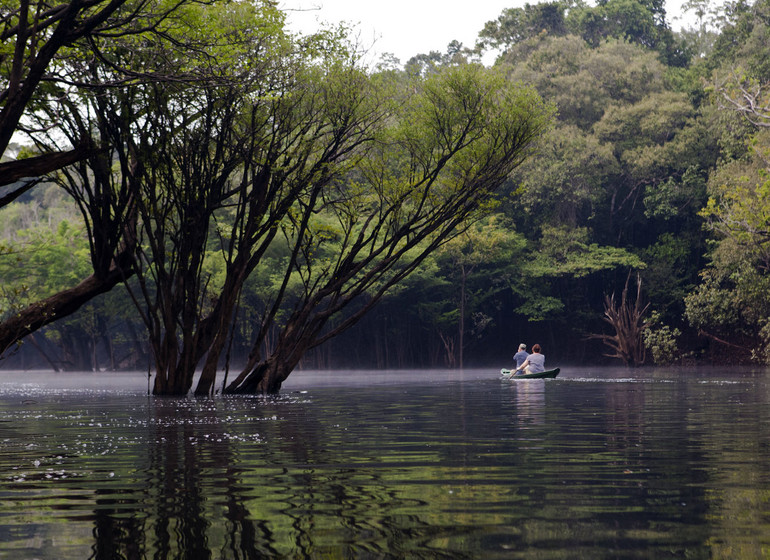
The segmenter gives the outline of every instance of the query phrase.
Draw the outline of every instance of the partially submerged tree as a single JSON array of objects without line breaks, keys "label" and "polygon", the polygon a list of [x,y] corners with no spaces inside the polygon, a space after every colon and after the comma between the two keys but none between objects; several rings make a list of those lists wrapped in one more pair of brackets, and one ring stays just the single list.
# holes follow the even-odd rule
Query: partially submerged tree
[{"label": "partially submerged tree", "polygon": [[[272,4],[189,7],[162,33],[94,42],[98,57],[74,57],[61,65],[69,77],[46,93],[60,101],[41,108],[66,115],[53,132],[34,135],[41,151],[54,151],[62,134],[71,144],[84,139],[95,149],[62,175],[62,183],[82,208],[89,234],[97,288],[89,285],[68,303],[75,308],[93,294],[137,273],[139,290],[132,292],[149,332],[157,372],[155,394],[184,394],[190,390],[195,371],[203,369],[197,393],[211,392],[243,283],[270,252],[284,244],[287,254],[275,293],[266,298],[249,365],[227,391],[276,392],[306,351],[355,323],[377,300],[486,205],[497,186],[521,162],[534,138],[546,128],[551,113],[536,94],[476,65],[466,65],[396,85],[393,72],[370,76],[358,65],[354,49],[332,31],[296,42],[282,32],[283,16]],[[34,308],[11,319],[25,325],[3,323],[4,347],[69,309],[57,299],[47,309]],[[205,49],[191,49],[184,57],[164,36],[213,37]],[[353,301],[367,302],[333,329],[325,329],[331,318]],[[129,56],[140,79],[119,87]],[[281,334],[264,359],[258,351],[278,324]],[[211,260],[221,261],[223,273],[215,279],[209,274]],[[333,239],[336,254],[321,262],[319,257]],[[34,115],[42,125],[49,116],[43,109]]]},{"label": "partially submerged tree", "polygon": [[[240,293],[247,278],[261,264],[266,253],[286,248],[274,293],[267,295],[249,362],[227,392],[275,392],[308,350],[351,326],[431,252],[456,233],[456,227],[477,215],[549,122],[550,111],[533,91],[509,85],[502,76],[476,65],[462,66],[396,86],[390,74],[367,76],[345,43],[327,35],[314,37],[299,50],[273,26],[245,25],[232,28],[234,51],[254,54],[251,60],[235,56],[219,58],[220,80],[177,88],[146,87],[126,107],[127,114],[138,114],[132,103],[153,109],[131,129],[136,138],[137,180],[133,182],[141,225],[135,265],[142,292],[135,296],[148,327],[156,365],[155,394],[186,394],[198,369],[202,371],[196,394],[211,393]],[[216,245],[225,273],[215,282],[207,271],[203,255]],[[333,328],[324,329],[341,310],[364,297],[367,302]],[[279,325],[279,337],[264,355],[265,340]]]},{"label": "partially submerged tree", "polygon": [[[148,330],[156,371],[155,394],[186,394],[201,360],[208,352],[216,366],[218,354],[211,344],[221,345],[241,284],[276,231],[276,224],[308,186],[321,182],[339,151],[350,147],[325,127],[335,116],[317,114],[323,96],[344,102],[326,87],[318,66],[310,64],[319,49],[296,50],[282,33],[283,15],[272,5],[221,4],[214,7],[192,5],[181,12],[172,31],[187,42],[171,45],[160,36],[150,35],[139,41],[115,41],[100,52],[111,68],[121,68],[128,57],[146,78],[151,72],[159,78],[117,89],[107,87],[118,76],[97,65],[72,63],[78,80],[103,86],[99,95],[85,95],[77,106],[69,106],[66,131],[90,133],[108,143],[110,161],[90,159],[66,174],[66,186],[88,216],[104,216],[104,220],[88,222],[96,233],[103,222],[133,224],[132,236],[119,236],[117,240],[134,239],[126,254],[130,260],[120,268],[124,278],[136,273],[138,289],[130,290]],[[223,284],[211,283],[204,261],[216,236],[228,275]],[[181,52],[192,44],[200,48]]]},{"label": "partially submerged tree", "polygon": [[[424,79],[416,78],[392,97],[386,125],[354,168],[331,184],[318,198],[303,202],[287,238],[292,253],[281,286],[295,280],[300,286],[277,340],[265,356],[261,351],[265,336],[282,302],[279,294],[265,319],[246,368],[227,387],[227,392],[276,392],[307,351],[354,325],[386,292],[415,270],[429,254],[462,230],[457,227],[479,216],[498,187],[527,154],[533,140],[548,126],[550,111],[533,91],[508,84],[501,75],[476,65],[454,67]],[[341,321],[330,326],[330,321],[351,303],[364,302]],[[332,225],[311,218],[313,213],[323,208]],[[334,251],[325,255],[321,249],[332,243]]]}]

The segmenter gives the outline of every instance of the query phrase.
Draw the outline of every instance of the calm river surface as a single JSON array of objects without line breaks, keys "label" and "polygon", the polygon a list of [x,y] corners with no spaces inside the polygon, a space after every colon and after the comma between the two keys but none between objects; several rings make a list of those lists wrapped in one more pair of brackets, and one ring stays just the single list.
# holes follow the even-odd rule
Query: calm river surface
[{"label": "calm river surface", "polygon": [[496,370],[352,372],[295,372],[277,398],[160,399],[146,396],[147,378],[142,374],[47,374],[0,371],[0,559],[47,559],[454,558],[696,558],[770,558],[770,370],[650,369],[567,369],[555,380],[502,381]]}]

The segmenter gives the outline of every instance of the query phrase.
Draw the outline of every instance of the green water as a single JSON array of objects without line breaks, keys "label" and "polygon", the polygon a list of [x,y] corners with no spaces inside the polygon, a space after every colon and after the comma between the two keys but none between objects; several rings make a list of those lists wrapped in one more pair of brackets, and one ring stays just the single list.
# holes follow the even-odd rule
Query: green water
[{"label": "green water", "polygon": [[502,381],[496,371],[436,372],[300,372],[292,376],[279,398],[154,399],[146,396],[146,378],[141,375],[45,375],[0,371],[0,559],[207,558],[770,558],[770,370],[745,370],[722,373],[711,370],[593,370],[565,368],[557,380]]}]

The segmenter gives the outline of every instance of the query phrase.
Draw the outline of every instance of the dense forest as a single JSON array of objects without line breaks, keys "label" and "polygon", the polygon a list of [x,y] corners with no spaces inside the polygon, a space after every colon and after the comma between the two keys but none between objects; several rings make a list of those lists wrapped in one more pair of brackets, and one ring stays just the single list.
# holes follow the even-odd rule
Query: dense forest
[{"label": "dense forest", "polygon": [[[274,391],[294,367],[468,367],[508,365],[519,342],[542,344],[550,364],[770,363],[770,58],[770,1],[687,4],[697,23],[674,33],[660,0],[605,0],[592,7],[579,1],[549,2],[508,9],[480,30],[476,46],[451,43],[445,53],[417,54],[405,63],[386,56],[375,68],[363,67],[344,28],[329,28],[307,38],[291,35],[275,5],[214,2],[211,6],[118,1],[126,11],[76,13],[83,34],[65,39],[18,110],[13,95],[34,78],[34,64],[24,73],[18,54],[34,32],[22,33],[30,5],[53,18],[43,2],[3,3],[1,61],[4,176],[0,192],[0,316],[6,328],[35,305],[95,279],[67,312],[36,311],[40,324],[6,337],[0,367],[69,370],[147,369],[170,372],[154,386],[157,393],[185,393],[192,379],[175,380],[174,369],[241,370],[231,389]],[[478,62],[490,50],[499,54],[492,69]],[[40,59],[55,32],[37,44]],[[33,166],[20,173],[11,166],[26,161]],[[197,391],[212,391],[214,374]]]}]

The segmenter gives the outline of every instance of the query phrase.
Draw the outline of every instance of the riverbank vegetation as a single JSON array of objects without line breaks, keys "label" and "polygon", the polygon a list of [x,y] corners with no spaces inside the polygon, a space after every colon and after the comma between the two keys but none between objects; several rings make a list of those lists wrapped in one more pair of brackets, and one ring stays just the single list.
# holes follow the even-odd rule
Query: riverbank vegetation
[{"label": "riverbank vegetation", "polygon": [[[630,364],[770,362],[770,107],[768,103],[770,2],[689,5],[697,22],[684,32],[673,32],[660,2],[610,0],[594,7],[572,2],[549,2],[506,10],[482,30],[474,47],[450,43],[446,53],[417,54],[403,65],[387,60],[375,68],[364,67],[344,28],[325,29],[310,37],[295,37],[284,29],[283,14],[271,4],[127,2],[98,19],[70,4],[80,34],[66,37],[39,72],[34,54],[58,36],[31,32],[30,15],[45,4],[7,5],[2,56],[4,154],[0,192],[0,337],[6,365],[60,369],[152,369],[157,394],[185,394],[202,371],[195,392],[274,392],[295,367],[461,367],[507,363],[518,342],[541,343],[552,362],[591,363],[621,359]],[[492,69],[477,63],[487,48],[499,53]],[[611,318],[631,316],[633,327]]]}]

